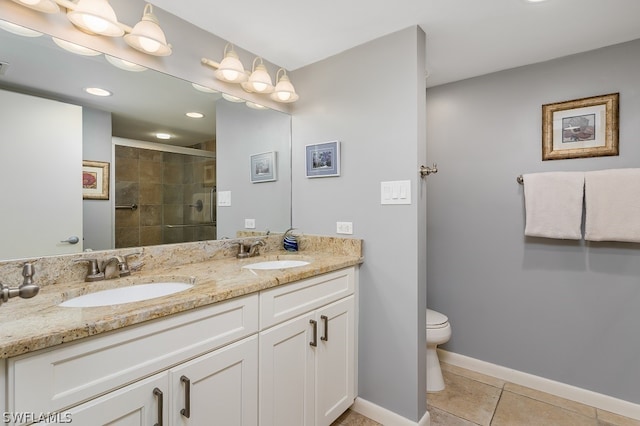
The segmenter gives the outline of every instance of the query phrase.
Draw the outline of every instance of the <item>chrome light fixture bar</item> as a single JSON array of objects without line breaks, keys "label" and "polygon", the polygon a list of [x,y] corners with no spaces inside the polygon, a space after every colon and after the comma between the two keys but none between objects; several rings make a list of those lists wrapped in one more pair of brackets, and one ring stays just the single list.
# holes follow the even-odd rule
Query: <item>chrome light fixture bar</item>
[{"label": "chrome light fixture bar", "polygon": [[143,13],[142,19],[132,28],[119,22],[115,12],[107,0],[78,0],[74,2],[67,0],[11,0],[14,2],[34,10],[45,13],[58,13],[64,8],[70,22],[77,28],[89,34],[113,37],[119,37],[123,36],[126,43],[133,48],[147,54],[155,56],[166,56],[171,54],[171,45],[167,43],[165,35],[160,26],[157,18],[153,13],[152,4],[146,4]]}]

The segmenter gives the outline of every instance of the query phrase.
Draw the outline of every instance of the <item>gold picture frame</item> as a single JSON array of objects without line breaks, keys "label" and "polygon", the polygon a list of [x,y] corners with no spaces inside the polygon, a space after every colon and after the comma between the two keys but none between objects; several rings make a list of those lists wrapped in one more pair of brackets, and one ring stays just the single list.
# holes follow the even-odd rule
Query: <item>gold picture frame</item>
[{"label": "gold picture frame", "polygon": [[83,199],[105,200],[109,200],[109,168],[110,164],[107,162],[91,161],[83,160],[82,175],[82,187]]},{"label": "gold picture frame", "polygon": [[542,161],[549,160],[609,156],[619,155],[619,145],[618,141],[619,127],[618,119],[619,109],[619,93],[610,94],[579,99],[570,101],[542,105]]}]

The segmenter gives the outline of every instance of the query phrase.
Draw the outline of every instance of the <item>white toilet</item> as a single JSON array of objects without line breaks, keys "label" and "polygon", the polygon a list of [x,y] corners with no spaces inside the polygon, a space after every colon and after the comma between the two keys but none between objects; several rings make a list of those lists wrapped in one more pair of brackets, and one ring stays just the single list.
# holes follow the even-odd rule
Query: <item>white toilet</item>
[{"label": "white toilet", "polygon": [[426,316],[426,332],[427,352],[426,356],[427,368],[427,392],[435,392],[443,390],[445,386],[437,353],[436,351],[437,345],[446,343],[451,338],[451,327],[446,316],[434,310],[427,309]]}]

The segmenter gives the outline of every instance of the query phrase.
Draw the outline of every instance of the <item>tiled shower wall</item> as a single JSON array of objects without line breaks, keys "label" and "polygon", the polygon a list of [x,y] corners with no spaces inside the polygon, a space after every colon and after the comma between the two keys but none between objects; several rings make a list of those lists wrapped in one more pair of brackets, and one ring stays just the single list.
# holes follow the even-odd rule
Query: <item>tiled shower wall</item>
[{"label": "tiled shower wall", "polygon": [[[211,204],[211,189],[215,187],[215,159],[115,145],[115,198],[116,206],[129,206],[136,203],[138,209],[115,209],[115,247],[117,248],[208,240],[216,238],[216,227],[210,224],[215,221],[215,209],[213,219],[209,213]],[[193,147],[215,152],[215,140]],[[195,207],[197,200],[201,200],[203,206],[201,212]]]}]

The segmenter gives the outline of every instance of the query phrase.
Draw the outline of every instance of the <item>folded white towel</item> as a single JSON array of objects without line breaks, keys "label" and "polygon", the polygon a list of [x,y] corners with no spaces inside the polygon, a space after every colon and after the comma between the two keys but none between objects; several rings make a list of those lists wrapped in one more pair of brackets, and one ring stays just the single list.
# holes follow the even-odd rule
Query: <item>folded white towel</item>
[{"label": "folded white towel", "polygon": [[586,208],[585,225],[585,239],[592,241],[609,241],[640,242],[640,169],[620,169],[604,170],[585,173],[585,204]]},{"label": "folded white towel", "polygon": [[584,172],[548,172],[548,173],[523,174],[525,200],[526,218],[525,235],[530,236],[561,239],[582,239],[581,229],[583,205],[584,185]]}]

